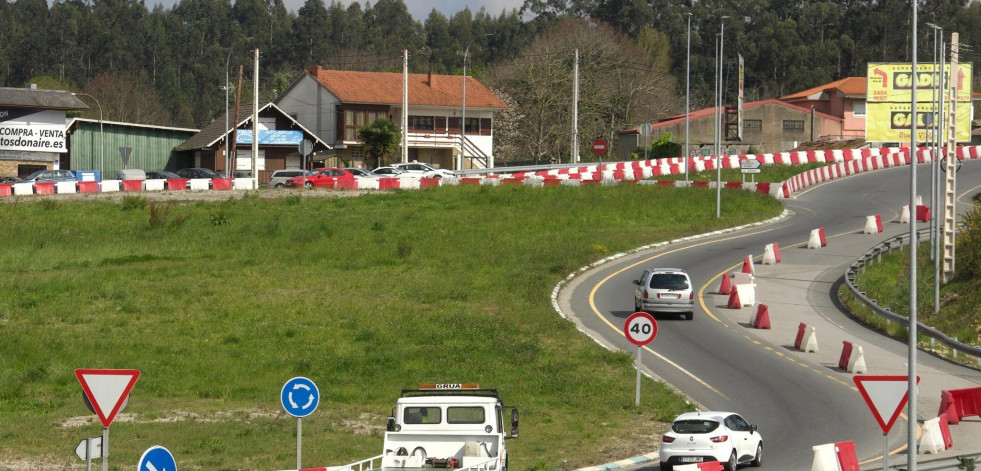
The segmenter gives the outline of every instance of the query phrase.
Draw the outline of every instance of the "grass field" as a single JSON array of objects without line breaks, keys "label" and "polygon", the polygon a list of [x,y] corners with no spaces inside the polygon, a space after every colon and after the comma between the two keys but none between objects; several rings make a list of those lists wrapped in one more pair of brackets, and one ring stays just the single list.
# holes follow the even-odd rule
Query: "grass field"
[{"label": "grass field", "polygon": [[777,200],[750,192],[723,190],[723,219],[714,218],[715,189],[623,186],[583,188],[455,187],[382,193],[350,198],[238,198],[220,202],[154,203],[133,195],[119,203],[22,200],[0,206],[0,419],[0,470],[81,468],[73,450],[80,439],[101,435],[101,426],[83,405],[75,368],[134,368],[142,371],[125,410],[111,427],[111,469],[129,470],[149,446],[167,446],[184,470],[287,469],[295,467],[295,422],[279,405],[279,390],[288,378],[303,375],[317,382],[323,399],[317,411],[303,420],[303,466],[338,465],[380,453],[385,419],[401,390],[425,382],[475,382],[499,389],[506,403],[521,409],[521,437],[509,442],[512,470],[565,470],[652,451],[668,420],[691,406],[663,385],[645,379],[640,409],[633,406],[635,374],[630,354],[606,351],[553,311],[548,296],[557,281],[589,262],[642,245],[772,217],[782,210]]}]

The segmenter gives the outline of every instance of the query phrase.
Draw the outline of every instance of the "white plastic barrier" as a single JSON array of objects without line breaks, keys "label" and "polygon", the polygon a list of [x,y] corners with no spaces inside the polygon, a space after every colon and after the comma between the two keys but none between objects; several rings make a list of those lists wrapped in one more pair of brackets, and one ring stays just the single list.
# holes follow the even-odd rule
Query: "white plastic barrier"
[{"label": "white plastic barrier", "polygon": [[100,184],[100,191],[104,193],[107,192],[116,192],[120,191],[120,187],[121,181],[119,180],[103,180]]},{"label": "white plastic barrier", "polygon": [[77,193],[77,182],[55,182],[55,192],[59,194],[68,194]]},{"label": "white plastic barrier", "polygon": [[919,444],[919,453],[938,454],[946,449],[939,422],[941,418],[937,417],[925,421],[923,425],[923,432]]},{"label": "white plastic barrier", "polygon": [[820,229],[813,229],[810,233],[810,235],[807,247],[810,249],[817,249],[822,246],[820,236]]},{"label": "white plastic barrier", "polygon": [[34,187],[33,183],[27,182],[25,183],[14,183],[12,186],[13,195],[34,195]]},{"label": "white plastic barrier", "polygon": [[232,182],[232,189],[239,190],[249,190],[253,189],[253,180],[250,178],[234,178]]},{"label": "white plastic barrier", "polygon": [[735,284],[741,306],[751,306],[755,305],[755,283],[748,283],[746,284]]},{"label": "white plastic barrier", "polygon": [[144,190],[149,191],[163,191],[165,184],[165,180],[161,179],[153,179],[149,180],[144,180]]},{"label": "white plastic barrier", "polygon": [[199,178],[197,179],[188,179],[188,190],[206,190],[210,189],[210,185],[211,181],[210,179]]},{"label": "white plastic barrier", "polygon": [[866,222],[863,233],[867,234],[878,234],[878,226],[876,221],[876,217],[873,215],[868,217],[867,215]]},{"label": "white plastic barrier", "polygon": [[767,265],[772,265],[777,263],[773,243],[765,244],[764,254],[762,260],[762,264]]},{"label": "white plastic barrier", "polygon": [[356,177],[357,186],[358,190],[379,190],[379,182],[377,178],[365,177]]},{"label": "white plastic barrier", "polygon": [[805,333],[804,338],[801,345],[801,350],[806,353],[808,352],[819,353],[818,344],[816,338],[816,329],[812,326],[807,326]]},{"label": "white plastic barrier", "polygon": [[848,364],[848,372],[855,374],[868,374],[868,369],[864,357],[863,347],[855,345],[852,350]]},{"label": "white plastic barrier", "polygon": [[900,219],[900,223],[903,224],[908,224],[910,221],[910,210],[909,205],[904,205],[902,209],[902,211]]},{"label": "white plastic barrier", "polygon": [[840,469],[835,449],[835,443],[825,444],[811,447],[814,453],[814,458],[812,464],[811,471],[839,471]]}]

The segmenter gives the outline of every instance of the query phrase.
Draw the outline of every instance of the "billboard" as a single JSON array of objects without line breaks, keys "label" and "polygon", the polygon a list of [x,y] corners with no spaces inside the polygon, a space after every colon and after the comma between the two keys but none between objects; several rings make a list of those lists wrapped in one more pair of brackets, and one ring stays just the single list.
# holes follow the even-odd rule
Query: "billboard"
[{"label": "billboard", "polygon": [[[866,140],[872,142],[898,142],[910,140],[913,120],[912,105],[913,91],[916,90],[917,108],[916,116],[917,140],[923,142],[935,140],[936,102],[941,84],[939,70],[933,63],[918,63],[915,75],[911,63],[869,63],[867,69],[866,122]],[[970,142],[971,98],[971,79],[973,68],[972,63],[959,63],[952,69],[951,64],[944,64],[943,109],[947,112],[950,85],[956,85],[956,142]],[[946,129],[942,123],[939,128]]]},{"label": "billboard", "polygon": [[9,150],[66,153],[66,120],[64,111],[0,107],[0,150]]}]

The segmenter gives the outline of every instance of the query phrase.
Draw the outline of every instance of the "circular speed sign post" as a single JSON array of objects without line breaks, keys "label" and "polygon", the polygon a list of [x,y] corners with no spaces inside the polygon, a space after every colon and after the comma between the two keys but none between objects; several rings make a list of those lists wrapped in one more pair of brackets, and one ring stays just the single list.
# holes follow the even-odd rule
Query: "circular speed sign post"
[{"label": "circular speed sign post", "polygon": [[624,334],[629,341],[637,346],[637,355],[636,364],[637,372],[635,401],[635,405],[639,407],[640,403],[641,369],[642,368],[641,357],[642,347],[650,343],[657,336],[657,323],[651,315],[645,312],[637,312],[628,317],[624,325]]}]

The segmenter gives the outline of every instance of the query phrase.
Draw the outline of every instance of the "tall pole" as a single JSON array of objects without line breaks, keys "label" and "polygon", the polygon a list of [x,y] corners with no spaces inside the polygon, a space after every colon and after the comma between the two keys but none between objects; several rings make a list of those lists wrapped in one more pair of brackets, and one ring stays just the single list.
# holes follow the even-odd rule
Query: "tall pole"
[{"label": "tall pole", "polygon": [[461,145],[460,148],[460,159],[458,167],[458,170],[463,170],[465,159],[465,153],[466,139],[465,135],[466,121],[466,95],[467,59],[469,48],[472,44],[472,39],[465,49],[463,60],[463,79],[462,112],[462,118],[460,126]]},{"label": "tall pole", "polygon": [[[937,167],[934,197],[934,207],[932,220],[936,220],[934,227],[934,236],[936,241],[934,249],[934,273],[935,277],[934,306],[934,313],[939,313],[940,305],[940,284],[941,280],[940,271],[942,253],[941,249],[942,243],[942,225],[939,216],[943,210],[941,201],[940,176],[940,159],[936,163]],[[940,55],[940,85],[938,95],[939,122],[937,123],[938,153],[943,152],[947,136],[940,129],[947,130],[946,122],[944,114],[944,93],[946,89],[945,58],[945,52],[942,29],[941,28],[939,45]]]},{"label": "tall pole", "polygon": [[578,163],[579,159],[578,139],[579,135],[578,128],[578,114],[579,92],[579,49],[575,47],[574,52],[573,91],[572,112],[572,130],[570,154],[570,163]]},{"label": "tall pole", "polygon": [[721,25],[718,44],[718,66],[717,87],[718,97],[716,111],[716,151],[717,183],[716,188],[717,192],[716,203],[716,215],[717,219],[721,218],[721,147],[722,133],[721,110],[723,103],[723,94],[722,71],[724,52],[724,20],[729,16],[722,16],[719,21]]},{"label": "tall pole", "polygon": [[691,31],[691,18],[692,14],[688,12],[687,48],[686,51],[686,108],[685,131],[685,154],[684,158],[685,168],[685,181],[689,181],[689,169],[690,143],[689,138],[690,116],[690,53]]},{"label": "tall pole", "polygon": [[225,164],[224,168],[226,173],[232,173],[230,166],[230,145],[228,140],[229,134],[229,75],[230,57],[232,53],[231,48],[226,59],[226,79],[224,88],[226,97],[225,108],[225,140]]},{"label": "tall pole", "polygon": [[401,158],[401,163],[408,163],[408,144],[407,140],[408,136],[408,50],[403,48],[403,80],[401,122],[402,141]]},{"label": "tall pole", "polygon": [[253,132],[251,165],[252,179],[252,189],[258,189],[258,168],[257,170],[259,141],[258,117],[259,81],[259,49],[257,46],[254,50],[253,99],[252,128]]},{"label": "tall pole", "polygon": [[95,101],[99,108],[100,116],[99,120],[100,132],[100,178],[105,179],[104,158],[104,144],[103,121],[103,111],[101,104],[97,98],[90,94],[82,92],[76,92],[71,94],[75,96],[82,95],[92,98]]},{"label": "tall pole", "polygon": [[[917,470],[916,454],[912,451],[917,449],[916,435],[917,421],[916,360],[918,331],[917,320],[917,248],[916,217],[910,217],[909,227],[910,241],[910,264],[908,361],[907,448],[907,470],[912,471]],[[911,68],[913,76],[913,90],[911,102],[910,171],[910,214],[914,216],[917,188],[917,162],[916,158],[917,140],[917,51],[917,41],[918,37],[917,26],[917,3],[915,0],[912,4],[912,23]]]}]

